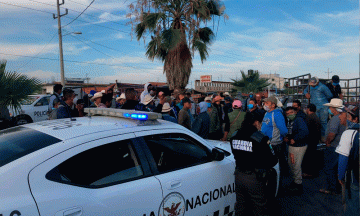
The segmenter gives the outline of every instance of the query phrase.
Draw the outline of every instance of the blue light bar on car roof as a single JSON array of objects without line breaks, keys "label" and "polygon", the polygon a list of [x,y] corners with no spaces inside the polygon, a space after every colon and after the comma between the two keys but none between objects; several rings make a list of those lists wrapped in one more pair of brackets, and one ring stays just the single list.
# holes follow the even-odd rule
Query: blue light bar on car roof
[{"label": "blue light bar on car roof", "polygon": [[161,114],[149,112],[147,113],[137,111],[127,110],[108,108],[85,108],[85,112],[89,113],[89,115],[95,115],[108,116],[124,118],[130,118],[136,120],[144,121],[151,120],[161,119]]}]

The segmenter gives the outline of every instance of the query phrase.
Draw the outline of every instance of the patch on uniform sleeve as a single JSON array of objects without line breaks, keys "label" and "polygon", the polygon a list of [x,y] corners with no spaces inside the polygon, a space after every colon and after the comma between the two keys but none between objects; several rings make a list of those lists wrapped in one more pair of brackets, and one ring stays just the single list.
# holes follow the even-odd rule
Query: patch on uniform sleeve
[{"label": "patch on uniform sleeve", "polygon": [[238,140],[234,140],[233,139],[232,144],[233,149],[238,150],[246,151],[251,152],[253,152],[252,147],[252,142],[250,141]]}]

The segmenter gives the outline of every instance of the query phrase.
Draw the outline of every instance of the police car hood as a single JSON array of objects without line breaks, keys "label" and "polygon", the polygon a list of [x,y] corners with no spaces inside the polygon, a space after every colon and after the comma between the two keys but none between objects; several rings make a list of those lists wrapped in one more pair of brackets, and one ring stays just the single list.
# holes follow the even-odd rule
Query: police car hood
[{"label": "police car hood", "polygon": [[216,147],[224,150],[230,153],[232,153],[230,143],[229,141],[224,141],[210,140],[206,140],[209,145],[214,148]]}]

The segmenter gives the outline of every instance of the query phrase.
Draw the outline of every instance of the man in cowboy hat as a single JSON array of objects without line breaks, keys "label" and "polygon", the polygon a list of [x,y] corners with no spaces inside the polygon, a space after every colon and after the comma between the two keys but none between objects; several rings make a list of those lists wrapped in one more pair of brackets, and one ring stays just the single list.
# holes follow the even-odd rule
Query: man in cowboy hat
[{"label": "man in cowboy hat", "polygon": [[309,81],[309,86],[305,88],[304,93],[306,97],[306,98],[311,99],[311,103],[315,105],[317,110],[316,113],[318,116],[322,125],[321,130],[322,141],[324,141],[325,137],[324,138],[328,119],[328,109],[323,104],[328,103],[333,96],[331,92],[328,87],[321,83],[317,77],[312,77]]},{"label": "man in cowboy hat", "polygon": [[149,94],[145,95],[145,96],[142,102],[139,103],[135,108],[135,110],[139,111],[154,112],[161,113],[163,105],[165,101],[165,96],[162,94],[160,94],[161,92],[159,94],[159,97],[160,101],[158,105],[159,106],[155,106],[155,104],[154,97]]},{"label": "man in cowboy hat", "polygon": [[101,103],[102,97],[103,97],[103,93],[99,92],[95,93],[94,95],[91,99],[92,102],[94,102],[94,105],[99,108],[106,108],[105,104]]},{"label": "man in cowboy hat", "polygon": [[163,105],[161,113],[162,113],[162,118],[167,121],[173,122],[174,123],[178,123],[178,122],[174,117],[170,116],[170,111],[172,110],[169,103],[164,103],[164,105]]},{"label": "man in cowboy hat", "polygon": [[335,152],[336,148],[339,144],[341,136],[347,127],[347,114],[344,108],[342,99],[334,98],[328,103],[324,104],[325,107],[328,107],[328,113],[334,116],[330,120],[327,125],[326,132],[326,138],[325,145],[326,143],[326,148],[324,152],[325,167],[324,172],[326,176],[326,180],[324,186],[324,188],[320,189],[320,192],[328,194],[332,194],[336,193],[340,191],[340,186],[337,181],[338,154]]},{"label": "man in cowboy hat", "polygon": [[116,108],[122,109],[121,108],[124,104],[126,102],[126,98],[125,93],[122,93],[119,98],[118,96],[116,99]]}]

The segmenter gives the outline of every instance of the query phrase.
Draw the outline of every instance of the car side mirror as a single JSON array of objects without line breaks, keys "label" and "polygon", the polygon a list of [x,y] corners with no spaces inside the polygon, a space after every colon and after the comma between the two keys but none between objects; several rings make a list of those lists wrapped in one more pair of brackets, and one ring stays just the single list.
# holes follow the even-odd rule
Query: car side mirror
[{"label": "car side mirror", "polygon": [[215,148],[213,149],[212,150],[212,160],[215,161],[222,161],[224,159],[225,155],[224,151],[220,150],[222,149]]}]

